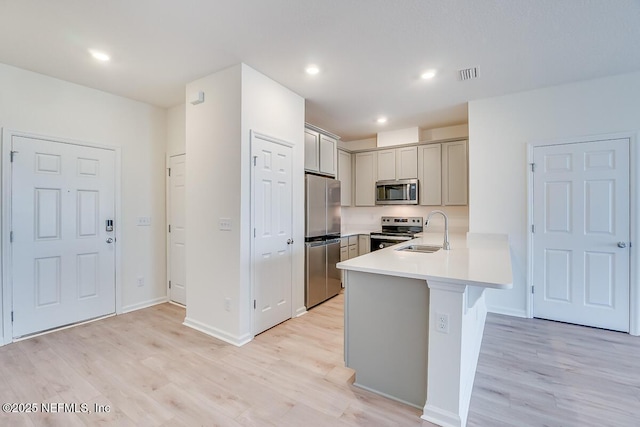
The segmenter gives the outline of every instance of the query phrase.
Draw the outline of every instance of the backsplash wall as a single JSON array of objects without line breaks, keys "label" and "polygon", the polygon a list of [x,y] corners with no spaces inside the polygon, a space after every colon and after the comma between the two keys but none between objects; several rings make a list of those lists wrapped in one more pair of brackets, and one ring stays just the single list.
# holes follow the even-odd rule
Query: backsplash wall
[{"label": "backsplash wall", "polygon": [[[441,210],[445,212],[449,219],[449,231],[452,233],[466,233],[469,229],[469,211],[468,206],[413,206],[401,205],[399,206],[350,207],[342,207],[341,226],[343,233],[349,233],[355,231],[376,231],[380,229],[380,221],[382,216],[421,217],[426,220],[429,213],[434,210]],[[444,231],[444,218],[440,215],[436,215],[432,219],[427,232]]]}]

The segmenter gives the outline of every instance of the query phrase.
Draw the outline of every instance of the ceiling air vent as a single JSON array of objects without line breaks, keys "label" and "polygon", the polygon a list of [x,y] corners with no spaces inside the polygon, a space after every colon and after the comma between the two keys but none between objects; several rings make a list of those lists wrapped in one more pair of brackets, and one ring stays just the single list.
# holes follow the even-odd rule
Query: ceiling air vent
[{"label": "ceiling air vent", "polygon": [[471,68],[463,69],[459,70],[459,78],[461,81],[478,78],[479,74],[479,72],[478,67],[473,67]]}]

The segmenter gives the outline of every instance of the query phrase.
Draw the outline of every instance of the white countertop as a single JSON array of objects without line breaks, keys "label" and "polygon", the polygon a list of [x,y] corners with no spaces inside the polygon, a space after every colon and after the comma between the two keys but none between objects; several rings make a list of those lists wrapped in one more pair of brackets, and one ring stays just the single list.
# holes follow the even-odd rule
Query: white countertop
[{"label": "white countertop", "polygon": [[513,285],[510,251],[507,238],[493,235],[483,238],[479,235],[472,235],[468,238],[463,234],[452,234],[450,238],[451,250],[438,250],[434,253],[424,253],[395,250],[410,244],[427,245],[443,245],[443,233],[423,233],[422,237],[338,263],[336,267],[346,270],[420,279],[456,283],[489,288],[510,289]]}]

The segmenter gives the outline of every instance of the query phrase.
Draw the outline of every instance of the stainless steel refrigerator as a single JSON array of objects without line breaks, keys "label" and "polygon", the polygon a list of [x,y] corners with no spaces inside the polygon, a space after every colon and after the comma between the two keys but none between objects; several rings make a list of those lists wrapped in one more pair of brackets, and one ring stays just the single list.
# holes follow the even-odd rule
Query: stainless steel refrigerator
[{"label": "stainless steel refrigerator", "polygon": [[306,204],[305,237],[305,304],[308,309],[338,294],[341,289],[341,275],[336,266],[340,259],[340,181],[334,179],[308,174],[305,177],[305,200]]}]

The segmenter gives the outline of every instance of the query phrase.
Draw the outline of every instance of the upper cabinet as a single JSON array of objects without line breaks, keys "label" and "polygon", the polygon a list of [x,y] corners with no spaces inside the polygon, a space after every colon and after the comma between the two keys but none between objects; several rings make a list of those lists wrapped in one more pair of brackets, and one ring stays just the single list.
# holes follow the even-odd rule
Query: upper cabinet
[{"label": "upper cabinet", "polygon": [[361,152],[355,153],[355,206],[375,206],[375,185],[377,178],[377,160],[378,152],[374,151],[367,152]]},{"label": "upper cabinet", "polygon": [[418,147],[413,146],[391,149],[387,149],[378,151],[377,162],[377,180],[387,180],[410,179],[414,179],[418,177],[417,163],[418,151]]},{"label": "upper cabinet", "polygon": [[319,133],[305,128],[304,150],[305,156],[305,170],[311,171],[318,172],[320,167],[320,135]]},{"label": "upper cabinet", "polygon": [[454,141],[442,144],[442,171],[443,181],[442,183],[443,205],[467,205],[468,201],[468,166],[467,141]]},{"label": "upper cabinet", "polygon": [[335,177],[337,172],[337,138],[333,135],[323,133],[317,128],[307,125],[305,128],[305,171],[314,172],[333,177]]},{"label": "upper cabinet", "polygon": [[341,183],[341,206],[351,206],[352,196],[352,157],[351,153],[342,150],[338,150],[338,169],[337,178]]},{"label": "upper cabinet", "polygon": [[418,147],[418,168],[419,190],[419,201],[420,205],[442,205],[442,162],[441,158],[442,144],[429,144]]},{"label": "upper cabinet", "polygon": [[419,201],[420,205],[438,206],[443,205],[468,205],[468,191],[467,140],[450,142],[422,145],[418,147],[418,173],[420,190]]}]

